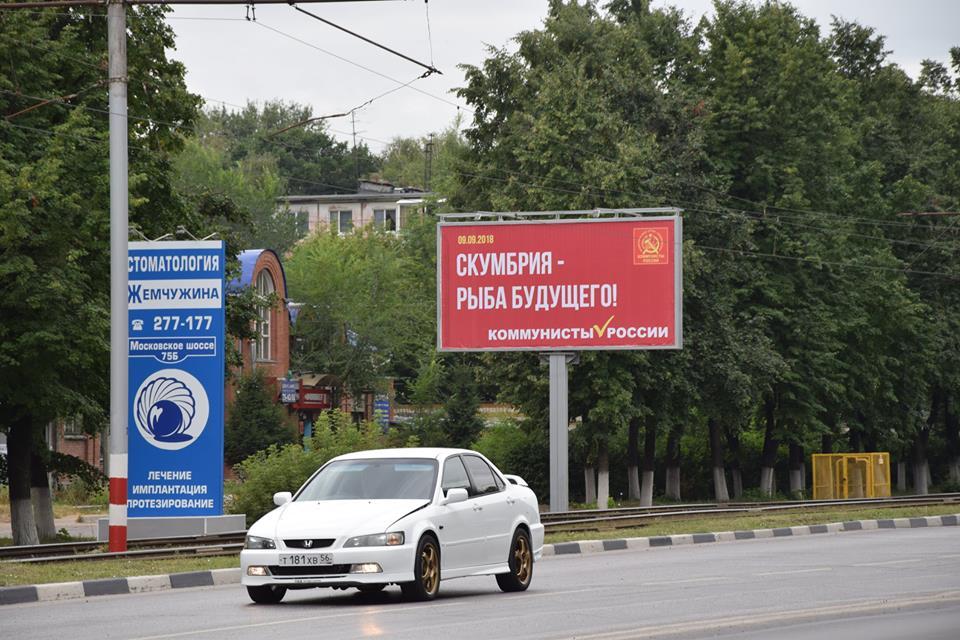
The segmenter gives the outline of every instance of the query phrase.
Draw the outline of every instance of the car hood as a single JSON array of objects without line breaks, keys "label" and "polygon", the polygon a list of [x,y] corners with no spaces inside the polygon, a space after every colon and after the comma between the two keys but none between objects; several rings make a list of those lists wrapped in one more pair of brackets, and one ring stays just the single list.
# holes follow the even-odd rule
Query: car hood
[{"label": "car hood", "polygon": [[390,525],[406,515],[428,504],[429,500],[416,499],[412,500],[343,500],[290,502],[266,515],[251,528],[250,533],[267,537],[288,538],[336,538],[385,532]]}]

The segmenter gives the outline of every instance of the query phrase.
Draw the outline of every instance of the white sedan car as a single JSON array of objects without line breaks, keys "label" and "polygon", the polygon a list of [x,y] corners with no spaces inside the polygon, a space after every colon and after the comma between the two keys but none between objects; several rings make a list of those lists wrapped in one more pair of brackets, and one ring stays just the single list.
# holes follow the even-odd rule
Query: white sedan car
[{"label": "white sedan car", "polygon": [[241,557],[242,581],[254,603],[278,603],[289,589],[328,587],[378,591],[390,584],[398,584],[407,599],[428,600],[436,597],[441,579],[493,574],[502,591],[525,591],[531,582],[534,561],[541,558],[544,536],[535,493],[517,476],[504,475],[481,454],[461,449],[412,448],[365,451],[340,456],[327,462],[293,495],[285,491],[273,495],[278,507],[257,521],[249,530]]}]

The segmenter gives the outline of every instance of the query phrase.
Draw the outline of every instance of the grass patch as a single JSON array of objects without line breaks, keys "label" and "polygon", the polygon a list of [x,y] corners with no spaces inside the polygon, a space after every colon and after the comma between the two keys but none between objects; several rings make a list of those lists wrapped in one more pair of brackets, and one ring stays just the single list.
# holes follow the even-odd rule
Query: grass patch
[{"label": "grass patch", "polygon": [[597,540],[670,535],[773,528],[839,522],[851,520],[865,520],[928,516],[960,513],[960,505],[944,505],[896,508],[808,510],[750,515],[717,516],[699,517],[681,520],[652,518],[645,526],[626,529],[605,529],[585,531],[548,533],[546,537],[546,543],[553,543],[592,539]]},{"label": "grass patch", "polygon": [[113,578],[186,572],[239,567],[239,556],[224,556],[222,557],[155,559],[120,559],[100,561],[67,561],[55,563],[0,563],[0,586],[25,585],[77,581],[106,578]]}]

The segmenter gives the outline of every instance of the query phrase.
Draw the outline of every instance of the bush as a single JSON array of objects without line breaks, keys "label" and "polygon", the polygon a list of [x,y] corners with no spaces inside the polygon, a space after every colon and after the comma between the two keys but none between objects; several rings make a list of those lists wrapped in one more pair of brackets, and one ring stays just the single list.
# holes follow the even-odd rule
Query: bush
[{"label": "bush", "polygon": [[305,439],[303,447],[295,444],[273,445],[250,456],[234,466],[239,482],[234,486],[233,497],[228,509],[232,513],[245,513],[248,526],[274,508],[272,497],[278,491],[296,491],[316,469],[333,457],[355,451],[386,447],[386,440],[379,425],[373,422],[354,424],[347,415],[339,411],[323,413],[315,423],[313,437]]},{"label": "bush", "polygon": [[108,503],[108,491],[104,483],[97,483],[91,484],[85,481],[76,479],[68,484],[63,485],[56,491],[56,500],[62,503],[72,505],[95,505],[106,506]]},{"label": "bush", "polygon": [[504,473],[521,476],[535,492],[539,501],[544,502],[549,498],[549,442],[547,434],[537,429],[531,424],[519,425],[513,421],[505,420],[483,430],[473,448],[486,456]]}]

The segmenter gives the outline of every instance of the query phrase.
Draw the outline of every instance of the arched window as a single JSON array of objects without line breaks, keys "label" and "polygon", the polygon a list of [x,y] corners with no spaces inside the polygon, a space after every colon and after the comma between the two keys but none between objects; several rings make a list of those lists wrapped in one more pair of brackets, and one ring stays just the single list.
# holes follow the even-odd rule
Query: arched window
[{"label": "arched window", "polygon": [[[255,342],[254,353],[254,361],[270,361],[272,356],[271,339],[272,324],[271,318],[273,310],[270,305],[263,305],[259,310],[259,318],[257,322],[257,328],[259,335]],[[269,271],[265,269],[258,274],[256,285],[256,289],[259,295],[266,297],[274,293],[275,289],[273,279]]]}]

